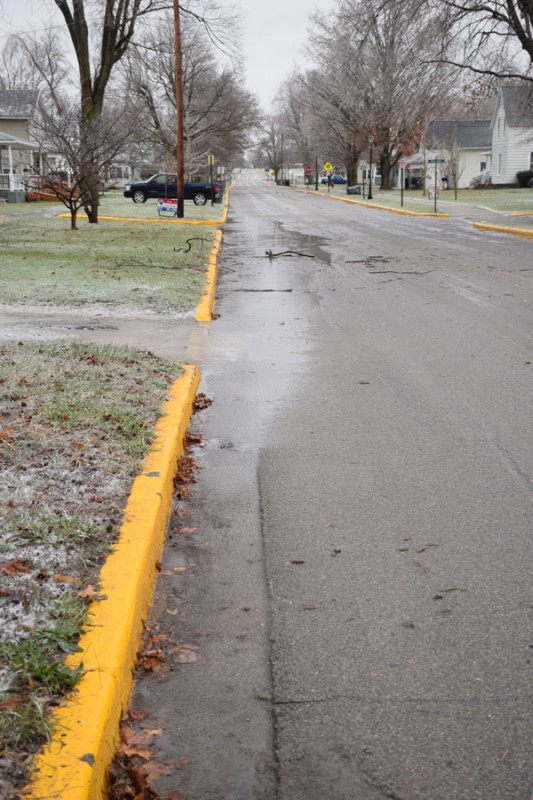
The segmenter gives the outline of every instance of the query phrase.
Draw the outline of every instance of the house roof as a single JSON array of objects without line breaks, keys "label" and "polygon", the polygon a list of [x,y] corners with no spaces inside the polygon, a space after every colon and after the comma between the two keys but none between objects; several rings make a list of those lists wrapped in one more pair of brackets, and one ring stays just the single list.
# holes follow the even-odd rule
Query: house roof
[{"label": "house roof", "polygon": [[0,145],[6,146],[10,146],[14,147],[18,149],[38,149],[39,145],[17,137],[11,135],[0,130]]},{"label": "house roof", "polygon": [[510,126],[529,127],[533,126],[533,87],[524,83],[524,85],[506,85],[501,88],[501,96],[505,111],[507,122]]},{"label": "house roof", "polygon": [[470,121],[459,122],[455,124],[452,135],[456,138],[457,146],[461,149],[470,149],[491,148],[492,144],[491,120],[476,120]]},{"label": "house roof", "polygon": [[492,144],[491,125],[491,120],[438,120],[430,122],[426,130],[425,138],[426,148],[432,150],[443,148],[449,148],[453,138],[460,149],[471,149],[490,148]]},{"label": "house roof", "polygon": [[0,119],[12,119],[28,120],[33,118],[39,94],[38,90],[12,90],[0,89]]},{"label": "house roof", "polygon": [[447,147],[451,137],[454,124],[454,121],[444,120],[436,120],[429,123],[425,133],[425,143],[427,149],[438,149],[441,147]]}]

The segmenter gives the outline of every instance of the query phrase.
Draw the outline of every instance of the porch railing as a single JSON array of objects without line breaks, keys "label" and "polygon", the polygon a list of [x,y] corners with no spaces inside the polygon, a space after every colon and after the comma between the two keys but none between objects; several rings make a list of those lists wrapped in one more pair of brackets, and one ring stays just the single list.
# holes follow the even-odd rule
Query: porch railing
[{"label": "porch railing", "polygon": [[0,174],[0,190],[7,191],[25,191],[27,187],[28,181],[28,177],[13,173],[11,174]]}]

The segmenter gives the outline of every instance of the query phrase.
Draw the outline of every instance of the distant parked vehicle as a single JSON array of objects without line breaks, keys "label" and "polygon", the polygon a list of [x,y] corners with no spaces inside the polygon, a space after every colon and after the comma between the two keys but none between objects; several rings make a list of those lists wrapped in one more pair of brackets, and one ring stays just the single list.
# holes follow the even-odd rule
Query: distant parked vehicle
[{"label": "distant parked vehicle", "polygon": [[[331,175],[331,183],[336,184],[346,184],[347,180],[344,176],[337,174]],[[328,176],[323,176],[321,180],[321,184],[327,185],[329,181]]]},{"label": "distant parked vehicle", "polygon": [[[145,180],[126,184],[123,193],[126,198],[130,198],[136,203],[145,203],[149,198],[177,199],[177,174],[156,174]],[[184,182],[184,200],[192,200],[197,205],[205,205],[208,200],[222,200],[223,188],[218,182],[214,184],[197,182]]]}]

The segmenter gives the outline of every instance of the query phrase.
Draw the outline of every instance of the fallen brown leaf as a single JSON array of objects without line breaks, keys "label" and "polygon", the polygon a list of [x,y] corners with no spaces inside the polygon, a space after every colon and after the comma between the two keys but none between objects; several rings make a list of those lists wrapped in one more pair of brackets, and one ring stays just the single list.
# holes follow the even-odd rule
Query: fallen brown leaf
[{"label": "fallen brown leaf", "polygon": [[80,583],[81,579],[77,577],[64,575],[60,574],[54,574],[52,579],[58,583],[73,584]]},{"label": "fallen brown leaf", "polygon": [[85,599],[94,600],[101,599],[102,597],[101,593],[97,590],[91,585],[89,585],[84,589],[77,593],[79,597]]},{"label": "fallen brown leaf", "polygon": [[28,560],[23,559],[14,559],[14,560],[7,562],[0,567],[0,571],[8,575],[22,574],[26,574],[30,572],[30,568]]},{"label": "fallen brown leaf", "polygon": [[1,701],[0,702],[0,710],[12,709],[18,707],[23,701],[21,697],[14,695]]}]

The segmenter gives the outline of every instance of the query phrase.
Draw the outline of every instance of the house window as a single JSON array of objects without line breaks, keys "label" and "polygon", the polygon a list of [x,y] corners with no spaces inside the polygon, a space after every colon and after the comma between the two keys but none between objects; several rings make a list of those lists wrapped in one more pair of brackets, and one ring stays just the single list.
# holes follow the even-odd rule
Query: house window
[{"label": "house window", "polygon": [[502,173],[502,153],[498,154],[498,175],[501,175]]},{"label": "house window", "polygon": [[483,172],[487,170],[487,162],[485,161],[481,161],[480,164],[480,172]]},{"label": "house window", "polygon": [[529,163],[529,168],[532,172],[533,170],[533,152],[530,152]]}]

